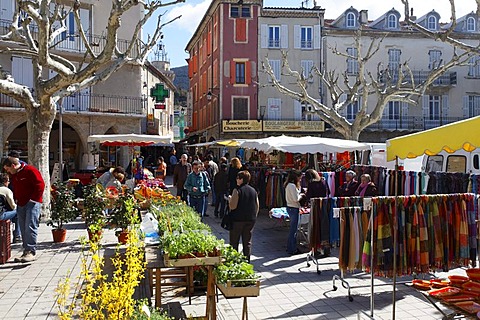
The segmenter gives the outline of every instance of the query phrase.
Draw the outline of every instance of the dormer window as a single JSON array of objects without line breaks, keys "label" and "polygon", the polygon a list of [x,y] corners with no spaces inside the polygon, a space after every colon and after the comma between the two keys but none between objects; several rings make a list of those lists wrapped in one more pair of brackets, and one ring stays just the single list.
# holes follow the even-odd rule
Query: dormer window
[{"label": "dormer window", "polygon": [[466,23],[466,31],[469,32],[474,32],[476,30],[475,25],[475,19],[472,17],[468,17]]},{"label": "dormer window", "polygon": [[432,15],[428,17],[427,22],[427,29],[432,30],[437,30],[437,18],[434,16]]},{"label": "dormer window", "polygon": [[394,14],[389,14],[387,20],[387,25],[388,29],[397,29],[397,16]]},{"label": "dormer window", "polygon": [[349,28],[354,28],[356,25],[355,20],[355,14],[351,12],[348,12],[346,16],[346,27]]}]

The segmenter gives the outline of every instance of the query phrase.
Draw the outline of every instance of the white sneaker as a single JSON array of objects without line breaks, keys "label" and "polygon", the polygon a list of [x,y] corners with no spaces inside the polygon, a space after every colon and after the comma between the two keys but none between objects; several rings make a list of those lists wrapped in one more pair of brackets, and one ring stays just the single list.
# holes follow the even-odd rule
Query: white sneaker
[{"label": "white sneaker", "polygon": [[16,257],[14,260],[14,262],[22,262],[22,260],[26,255],[29,251],[24,251],[22,255],[20,257]]},{"label": "white sneaker", "polygon": [[28,262],[32,262],[36,260],[36,257],[34,253],[30,251],[28,251],[22,259],[21,257],[21,262],[24,263]]}]

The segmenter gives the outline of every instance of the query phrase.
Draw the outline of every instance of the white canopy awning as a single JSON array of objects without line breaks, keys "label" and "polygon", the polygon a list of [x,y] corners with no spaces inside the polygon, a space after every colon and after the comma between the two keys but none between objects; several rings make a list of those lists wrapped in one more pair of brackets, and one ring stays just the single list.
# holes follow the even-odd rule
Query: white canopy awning
[{"label": "white canopy awning", "polygon": [[167,146],[172,144],[172,137],[168,136],[151,135],[133,134],[109,134],[107,135],[92,135],[88,137],[87,142],[98,142],[104,145],[115,146],[136,146],[163,145]]}]

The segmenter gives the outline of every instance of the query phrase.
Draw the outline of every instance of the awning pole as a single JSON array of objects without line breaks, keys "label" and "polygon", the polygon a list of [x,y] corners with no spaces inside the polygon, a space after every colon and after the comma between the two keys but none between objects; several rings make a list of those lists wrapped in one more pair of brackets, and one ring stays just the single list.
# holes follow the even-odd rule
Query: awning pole
[{"label": "awning pole", "polygon": [[396,286],[397,264],[396,266],[397,258],[397,238],[398,234],[397,229],[398,229],[397,222],[398,224],[397,217],[398,195],[398,176],[399,172],[398,167],[398,155],[395,158],[395,199],[392,218],[393,218],[393,230],[394,234],[393,245],[393,288],[392,301],[392,320],[395,320],[396,310]]}]

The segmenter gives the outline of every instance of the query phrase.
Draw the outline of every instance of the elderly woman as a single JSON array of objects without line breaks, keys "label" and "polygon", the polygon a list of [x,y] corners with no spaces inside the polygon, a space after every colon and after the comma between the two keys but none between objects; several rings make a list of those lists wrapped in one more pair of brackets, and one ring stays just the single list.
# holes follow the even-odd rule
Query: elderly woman
[{"label": "elderly woman", "polygon": [[356,173],[352,170],[348,170],[346,173],[345,178],[346,179],[342,186],[340,186],[338,190],[337,195],[341,197],[347,197],[354,196],[359,184],[355,178],[356,177]]},{"label": "elderly woman", "polygon": [[365,197],[369,197],[376,196],[377,194],[377,188],[375,185],[371,180],[371,178],[369,174],[363,174],[361,177],[361,182],[357,189],[355,193],[356,196]]}]

